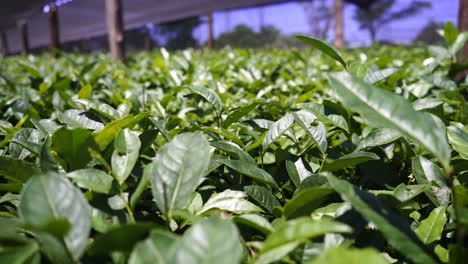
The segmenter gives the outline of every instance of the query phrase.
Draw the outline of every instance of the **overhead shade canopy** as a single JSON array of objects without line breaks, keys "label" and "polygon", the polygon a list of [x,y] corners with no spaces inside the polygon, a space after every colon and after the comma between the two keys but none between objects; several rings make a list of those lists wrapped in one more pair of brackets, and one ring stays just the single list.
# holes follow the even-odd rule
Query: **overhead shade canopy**
[{"label": "overhead shade canopy", "polygon": [[[122,0],[124,11],[124,24],[126,31],[149,23],[161,23],[173,21],[192,16],[203,15],[209,12],[220,10],[283,2],[288,0]],[[107,33],[105,13],[105,0],[75,0],[58,7],[61,41],[66,42],[103,35]],[[45,1],[7,0],[13,4],[0,3],[0,25],[9,27],[6,31],[10,52],[17,52],[21,49],[18,29],[15,26],[15,20],[27,17],[29,32],[29,39],[31,48],[49,45],[49,33],[47,15],[41,11]],[[22,9],[19,4],[23,4]]]}]

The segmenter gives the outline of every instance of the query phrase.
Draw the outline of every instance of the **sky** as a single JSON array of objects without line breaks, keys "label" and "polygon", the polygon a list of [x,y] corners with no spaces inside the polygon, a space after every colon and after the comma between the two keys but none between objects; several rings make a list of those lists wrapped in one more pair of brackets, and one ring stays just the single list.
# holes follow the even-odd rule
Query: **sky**
[{"label": "sky", "polygon": [[[277,28],[284,34],[307,33],[308,31],[304,10],[300,4],[296,2],[289,3],[279,4],[263,7],[259,7],[217,12],[213,14],[215,36],[227,31],[232,30],[237,24],[247,24],[258,32],[261,22],[260,15],[263,11],[264,25],[272,25]],[[457,21],[458,9],[459,0],[429,0],[433,7],[411,17],[393,22],[383,27],[378,34],[378,39],[402,43],[410,43],[420,30],[428,21],[433,20],[437,22]],[[370,45],[370,39],[367,32],[359,29],[359,24],[354,19],[355,9],[354,5],[346,4],[344,9],[345,23],[345,40],[352,46]],[[202,42],[206,41],[207,37],[207,26],[202,24],[195,32],[195,36]],[[408,5],[412,0],[397,0],[394,9],[397,10]],[[327,0],[332,4],[333,0]],[[333,32],[330,32],[332,38]]]}]

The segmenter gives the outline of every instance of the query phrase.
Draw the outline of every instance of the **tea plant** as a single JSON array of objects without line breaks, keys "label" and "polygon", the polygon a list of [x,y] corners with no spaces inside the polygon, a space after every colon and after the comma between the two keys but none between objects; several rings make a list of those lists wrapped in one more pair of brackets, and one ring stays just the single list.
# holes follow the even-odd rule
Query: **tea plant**
[{"label": "tea plant", "polygon": [[61,54],[56,60],[48,55],[0,58],[0,263],[392,263],[463,263],[467,255],[468,199],[468,144],[466,63],[456,63],[456,55],[468,39],[468,33],[460,33],[448,22],[443,33],[448,46],[395,47],[377,46],[347,51],[342,55],[322,41],[304,36],[297,36],[314,47],[310,50],[242,50],[226,49],[214,52],[188,50],[180,53],[142,52],[131,55],[127,66],[112,61],[104,55]]}]

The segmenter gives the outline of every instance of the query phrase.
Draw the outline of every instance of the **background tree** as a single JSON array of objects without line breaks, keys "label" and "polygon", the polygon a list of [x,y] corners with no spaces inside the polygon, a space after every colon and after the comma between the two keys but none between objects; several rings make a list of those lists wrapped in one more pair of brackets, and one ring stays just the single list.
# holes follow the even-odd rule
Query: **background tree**
[{"label": "background tree", "polygon": [[357,9],[355,16],[356,20],[360,23],[360,28],[363,29],[368,30],[371,38],[372,42],[376,41],[378,31],[385,25],[397,20],[409,17],[422,11],[423,9],[431,7],[430,2],[424,1],[414,1],[410,2],[408,6],[402,8],[396,11],[392,10],[397,0],[381,0],[379,1],[375,1],[367,7],[361,7]]},{"label": "background tree", "polygon": [[[459,4],[458,23],[458,27],[460,32],[468,31],[468,0],[460,0]],[[464,48],[463,48],[458,57],[459,60],[462,61],[468,59],[468,45],[465,44]]]},{"label": "background tree", "polygon": [[438,23],[434,21],[431,20],[424,26],[414,39],[413,42],[417,42],[415,43],[422,42],[428,44],[433,44],[444,43],[444,38],[436,31],[444,28],[443,23]]},{"label": "background tree", "polygon": [[333,14],[331,8],[327,3],[329,1],[321,0],[310,0],[308,1],[303,1],[301,2],[309,29],[309,33],[313,36],[317,38],[325,38],[330,28],[333,17]]},{"label": "background tree", "polygon": [[198,42],[193,35],[193,31],[200,25],[202,24],[200,17],[193,17],[191,18],[185,19],[168,23],[155,27],[155,29],[162,37],[167,39],[166,48],[170,50],[174,50],[185,49],[191,47],[198,47]]}]

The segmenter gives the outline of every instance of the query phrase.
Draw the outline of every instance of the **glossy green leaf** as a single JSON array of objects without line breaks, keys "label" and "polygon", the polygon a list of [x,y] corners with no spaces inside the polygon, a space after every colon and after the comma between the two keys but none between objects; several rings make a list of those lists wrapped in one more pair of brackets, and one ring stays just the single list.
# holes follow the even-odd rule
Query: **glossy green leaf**
[{"label": "glossy green leaf", "polygon": [[178,237],[171,233],[159,230],[153,230],[148,238],[136,244],[130,256],[129,260],[129,264],[153,263],[166,264],[170,264],[177,249],[173,245],[177,245]]},{"label": "glossy green leaf", "polygon": [[127,128],[120,130],[114,142],[114,151],[111,158],[111,162],[114,176],[115,176],[119,184],[123,184],[130,174],[134,166],[137,161],[141,144],[137,134]]},{"label": "glossy green leaf", "polygon": [[265,218],[260,215],[256,214],[243,214],[233,218],[233,220],[237,223],[249,226],[258,230],[267,235],[274,231],[274,229],[272,225]]},{"label": "glossy green leaf", "polygon": [[371,152],[367,152],[357,151],[359,152],[354,152],[343,156],[330,163],[324,165],[322,171],[330,171],[330,172],[350,167],[366,162],[372,160],[379,160],[380,158],[375,154]]},{"label": "glossy green leaf", "polygon": [[346,69],[347,65],[346,63],[339,52],[334,48],[328,44],[323,41],[319,39],[303,35],[297,35],[296,37],[301,40],[307,43],[313,47],[320,50],[322,52],[328,56],[334,59],[344,66]]},{"label": "glossy green leaf", "polygon": [[236,264],[240,263],[242,251],[239,237],[239,233],[235,225],[230,220],[223,220],[218,217],[214,216],[203,220],[202,220],[191,227],[186,232],[177,246],[177,250],[173,259],[175,263],[195,264],[202,263],[215,263]]},{"label": "glossy green leaf", "polygon": [[16,133],[14,135],[10,142],[10,151],[12,156],[19,159],[24,159],[30,155],[31,151],[24,147],[26,145],[14,143],[15,141],[21,143],[21,142],[25,142],[27,147],[27,143],[34,143],[38,144],[42,137],[42,136],[41,132],[35,129],[27,128],[23,129],[22,129]]},{"label": "glossy green leaf", "polygon": [[62,238],[67,250],[74,260],[77,261],[85,251],[91,226],[90,215],[90,209],[86,199],[79,189],[69,182],[64,175],[50,173],[33,177],[27,182],[22,192],[19,207],[19,213],[25,224],[37,229],[43,229],[53,221],[58,220],[65,219],[71,224],[71,228],[67,234]]},{"label": "glossy green leaf", "polygon": [[212,89],[206,88],[202,86],[188,86],[189,89],[193,92],[201,96],[207,101],[214,106],[215,110],[219,113],[222,112],[222,102],[220,98],[216,92]]},{"label": "glossy green leaf", "polygon": [[59,120],[70,128],[80,128],[78,127],[94,130],[100,130],[104,128],[104,125],[100,122],[94,120],[87,117],[87,112],[79,111],[81,110],[67,110],[59,115]]},{"label": "glossy green leaf", "polygon": [[446,41],[447,41],[449,45],[453,45],[456,40],[459,33],[458,29],[456,28],[452,22],[446,22],[444,25],[444,37]]},{"label": "glossy green leaf", "polygon": [[337,127],[341,128],[346,131],[348,132],[349,130],[348,124],[343,116],[334,114],[325,115],[325,109],[323,105],[322,104],[312,103],[303,103],[298,105],[299,108],[304,109],[311,112],[311,113],[315,114],[318,120],[326,124],[330,124]]},{"label": "glossy green leaf", "polygon": [[373,248],[356,249],[339,247],[333,247],[328,249],[324,252],[320,254],[317,258],[310,262],[309,264],[340,264],[344,262],[344,261],[348,264],[359,264],[363,263],[382,264],[389,264],[390,262],[381,254]]},{"label": "glossy green leaf", "polygon": [[439,263],[437,257],[426,247],[412,230],[406,220],[376,197],[368,192],[364,191],[348,182],[337,178],[329,174],[328,178],[330,185],[334,188],[336,192],[340,194],[343,200],[349,202],[364,218],[373,223],[376,227],[383,235],[388,243],[406,257],[415,263]]},{"label": "glossy green leaf", "polygon": [[419,226],[415,230],[415,232],[419,237],[425,244],[431,244],[432,242],[440,240],[444,227],[447,222],[446,209],[445,207],[436,207],[430,214],[426,219],[422,220]]},{"label": "glossy green leaf", "polygon": [[226,211],[237,214],[241,214],[255,212],[260,212],[263,210],[245,199],[248,195],[244,193],[245,192],[230,190],[229,189],[222,192],[213,194],[203,206],[196,214],[202,214],[209,211],[214,209],[217,210]]},{"label": "glossy green leaf", "polygon": [[289,201],[288,201],[284,207],[284,216],[289,219],[294,218],[301,216],[306,216],[311,214],[314,210],[318,208],[334,193],[333,189],[324,187],[311,187],[303,190],[296,195]]},{"label": "glossy green leaf", "polygon": [[368,134],[365,138],[360,141],[356,149],[359,150],[369,147],[373,147],[382,145],[390,143],[396,140],[401,137],[400,133],[394,130],[385,128],[381,128],[379,129],[373,130],[372,132]]},{"label": "glossy green leaf", "polygon": [[313,174],[311,170],[310,166],[302,157],[298,157],[295,161],[293,160],[287,160],[286,163],[286,169],[291,179],[296,187],[300,186],[303,181],[308,177]]},{"label": "glossy green leaf", "polygon": [[55,157],[63,168],[67,171],[72,171],[84,168],[92,160],[88,150],[89,148],[94,149],[97,147],[92,134],[89,130],[82,128],[68,129],[64,127],[54,132],[51,138],[52,142],[51,145],[51,149],[54,153]]},{"label": "glossy green leaf", "polygon": [[233,154],[239,159],[252,164],[255,165],[256,161],[246,152],[236,145],[228,142],[219,141],[217,142],[211,142],[211,145],[216,148],[223,151],[228,153]]},{"label": "glossy green leaf", "polygon": [[251,185],[253,186],[248,186],[244,187],[244,190],[248,196],[252,199],[257,202],[258,205],[266,209],[270,212],[273,212],[274,208],[277,207],[281,206],[277,199],[270,190],[266,189],[265,187],[259,186],[255,186]]},{"label": "glossy green leaf", "polygon": [[11,180],[19,182],[25,182],[32,176],[36,174],[40,173],[40,170],[32,164],[23,160],[18,159],[5,156],[0,156],[0,174],[4,177]]},{"label": "glossy green leaf", "polygon": [[369,82],[367,83],[373,84],[383,80],[390,76],[399,71],[399,69],[397,68],[389,68],[385,69],[372,72],[370,72],[365,76],[364,81]]},{"label": "glossy green leaf", "polygon": [[267,133],[263,141],[262,145],[263,149],[267,149],[269,145],[279,137],[285,133],[290,127],[293,124],[294,118],[292,114],[287,114],[280,119],[272,124]]},{"label": "glossy green leaf", "polygon": [[412,103],[413,108],[418,111],[435,108],[436,107],[442,104],[444,102],[437,98],[422,98],[417,100]]},{"label": "glossy green leaf", "polygon": [[114,121],[108,124],[102,129],[98,131],[93,134],[95,142],[97,143],[100,150],[105,150],[109,144],[113,141],[121,129],[128,127],[130,128],[135,125],[149,114],[147,113],[140,113],[134,116],[131,115]]},{"label": "glossy green leaf", "polygon": [[294,119],[304,130],[309,137],[313,139],[319,149],[322,153],[322,154],[326,153],[327,148],[328,144],[326,138],[326,130],[324,125],[320,121],[317,126],[309,126],[317,118],[311,113],[303,110],[298,112],[293,113]]},{"label": "glossy green leaf", "polygon": [[[450,203],[450,195],[451,191],[447,184],[446,179],[442,172],[440,168],[430,161],[422,156],[417,156],[412,161],[412,170],[417,182],[420,184],[428,184],[433,185],[431,189],[425,191],[426,194],[431,201],[437,206],[443,205],[446,206]],[[436,185],[434,187],[433,181]]]},{"label": "glossy green leaf", "polygon": [[[307,217],[304,217],[288,221],[279,227],[267,237],[256,261],[255,264],[269,263],[279,260],[295,247],[287,247],[290,251],[282,250],[282,254],[278,254],[274,260],[268,253],[279,248],[282,248],[289,244],[295,245],[295,246],[312,238],[324,235],[328,233],[347,233],[353,231],[350,227],[344,224],[325,219],[317,221]],[[264,257],[265,254],[268,257]]]},{"label": "glossy green leaf", "polygon": [[254,165],[251,164],[241,160],[230,160],[224,159],[219,161],[223,163],[223,164],[235,170],[244,175],[248,176],[253,179],[276,188],[278,188],[278,186],[275,180],[270,174]]},{"label": "glossy green leaf", "polygon": [[73,180],[72,181],[76,183],[80,188],[85,188],[91,190],[95,192],[107,194],[110,190],[112,186],[113,178],[112,176],[100,170],[94,169],[79,169],[81,170],[76,170],[65,175]]},{"label": "glossy green leaf", "polygon": [[226,128],[227,128],[232,124],[236,122],[245,116],[259,105],[258,101],[243,107],[241,107],[233,111],[228,115],[223,123],[223,127]]},{"label": "glossy green leaf", "polygon": [[428,150],[439,159],[446,168],[449,164],[450,154],[445,134],[445,129],[442,123],[426,113],[415,111],[411,104],[399,96],[390,92],[380,89],[364,82],[356,77],[346,73],[340,73],[330,76],[330,82],[341,102],[352,110],[360,113],[367,121],[371,125],[379,127],[394,129],[416,142]]},{"label": "glossy green leaf", "polygon": [[458,127],[454,126],[449,126],[447,129],[447,134],[449,142],[453,147],[460,155],[462,158],[468,160],[468,133]]},{"label": "glossy green leaf", "polygon": [[152,163],[145,168],[144,174],[148,174],[151,181],[151,186],[154,199],[161,212],[171,217],[173,211],[177,209],[182,209],[187,203],[192,193],[198,185],[200,180],[203,176],[204,171],[207,169],[210,161],[209,155],[210,147],[208,142],[203,135],[196,133],[184,133],[177,136],[160,148]]},{"label": "glossy green leaf", "polygon": [[35,241],[31,241],[22,245],[17,245],[13,247],[9,248],[3,248],[0,252],[0,263],[17,264],[29,263],[28,262],[28,260],[31,260],[34,254],[36,254],[39,250],[39,246]]},{"label": "glossy green leaf", "polygon": [[457,37],[454,43],[450,46],[449,51],[454,55],[460,50],[464,47],[465,44],[468,40],[468,32],[461,32]]}]

